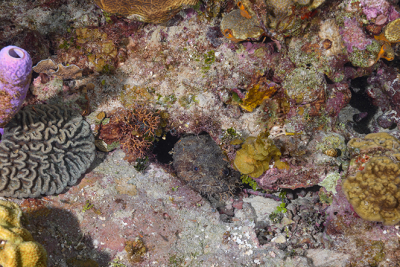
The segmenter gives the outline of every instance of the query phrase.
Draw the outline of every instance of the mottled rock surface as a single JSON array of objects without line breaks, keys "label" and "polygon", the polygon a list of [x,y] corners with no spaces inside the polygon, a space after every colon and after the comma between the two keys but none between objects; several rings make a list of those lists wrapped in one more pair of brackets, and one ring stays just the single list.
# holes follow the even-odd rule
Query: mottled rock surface
[{"label": "mottled rock surface", "polygon": [[239,173],[229,167],[229,163],[223,154],[222,151],[209,135],[200,135],[198,136],[189,136],[181,138],[176,144],[174,148],[173,161],[173,165],[179,178],[190,186],[194,190],[204,195],[209,196],[233,193],[237,185],[239,185]]}]

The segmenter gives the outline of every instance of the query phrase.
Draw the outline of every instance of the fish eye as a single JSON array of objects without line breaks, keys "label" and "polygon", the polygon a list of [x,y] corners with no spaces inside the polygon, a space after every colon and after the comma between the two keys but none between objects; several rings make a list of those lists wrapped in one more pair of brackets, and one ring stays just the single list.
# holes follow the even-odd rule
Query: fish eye
[{"label": "fish eye", "polygon": [[223,171],[223,175],[228,176],[230,173],[229,169],[224,169]]},{"label": "fish eye", "polygon": [[193,170],[197,172],[199,169],[199,167],[195,166],[194,166]]}]

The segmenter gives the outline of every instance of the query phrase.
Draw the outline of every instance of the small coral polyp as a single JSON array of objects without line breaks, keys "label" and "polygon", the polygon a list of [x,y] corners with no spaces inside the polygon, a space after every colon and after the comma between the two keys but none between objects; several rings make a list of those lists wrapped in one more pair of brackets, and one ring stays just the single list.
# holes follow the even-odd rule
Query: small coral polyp
[{"label": "small coral polyp", "polygon": [[350,140],[348,145],[352,155],[347,179],[343,183],[343,190],[348,200],[352,205],[357,214],[364,220],[382,222],[386,225],[394,225],[400,221],[400,142],[394,137],[386,133],[367,134],[364,139],[358,138]]}]

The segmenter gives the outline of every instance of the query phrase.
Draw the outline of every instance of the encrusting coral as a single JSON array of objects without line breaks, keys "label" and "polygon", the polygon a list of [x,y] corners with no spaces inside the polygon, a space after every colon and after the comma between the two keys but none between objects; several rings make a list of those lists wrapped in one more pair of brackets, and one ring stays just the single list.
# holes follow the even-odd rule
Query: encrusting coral
[{"label": "encrusting coral", "polygon": [[166,21],[176,14],[180,10],[182,6],[188,5],[192,5],[196,4],[197,0],[157,0],[153,1],[147,0],[94,0],[95,3],[106,12],[120,14],[129,18],[134,19],[145,22],[158,23]]},{"label": "encrusting coral", "polygon": [[18,47],[12,46],[7,46],[0,51],[0,128],[4,127],[19,110],[26,96],[31,79],[32,67],[32,61],[28,52]]},{"label": "encrusting coral", "polygon": [[366,135],[364,139],[357,138],[350,140],[348,144],[349,148],[352,152],[352,158],[347,179],[343,183],[343,190],[347,198],[359,216],[365,220],[382,222],[386,225],[393,225],[400,222],[400,143],[398,139],[386,133],[375,133]]},{"label": "encrusting coral", "polygon": [[9,267],[47,267],[47,255],[46,251],[39,243],[35,242],[31,234],[26,229],[21,226],[21,221],[22,212],[18,205],[9,201],[0,200],[0,266]]},{"label": "encrusting coral", "polygon": [[234,161],[235,166],[242,174],[246,174],[254,178],[257,178],[262,175],[265,171],[269,169],[270,162],[273,158],[275,166],[279,169],[284,169],[288,168],[287,163],[280,161],[281,153],[279,149],[275,146],[272,140],[268,138],[268,133],[263,133],[256,137],[248,137],[243,144],[241,149],[237,151]]},{"label": "encrusting coral", "polygon": [[380,35],[375,36],[375,39],[379,40],[384,42],[378,55],[377,61],[381,58],[384,58],[390,61],[394,59],[395,54],[393,49],[391,46],[392,43],[396,43],[400,42],[400,18],[397,19],[387,24]]},{"label": "encrusting coral", "polygon": [[78,112],[58,105],[30,105],[19,111],[4,129],[4,133],[0,147],[0,196],[13,197],[38,197],[42,195],[51,195],[61,193],[68,186],[74,185],[95,159],[94,137],[89,125]]}]

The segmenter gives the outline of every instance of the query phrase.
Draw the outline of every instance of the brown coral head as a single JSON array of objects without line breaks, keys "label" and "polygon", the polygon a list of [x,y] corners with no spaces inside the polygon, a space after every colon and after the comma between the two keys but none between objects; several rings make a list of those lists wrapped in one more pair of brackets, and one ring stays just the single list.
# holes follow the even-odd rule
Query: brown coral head
[{"label": "brown coral head", "polygon": [[130,18],[145,22],[155,23],[159,23],[164,22],[173,17],[177,13],[178,13],[182,6],[189,5],[195,5],[197,2],[197,0],[94,0],[95,3],[102,9],[107,12],[112,13],[117,13]]}]

